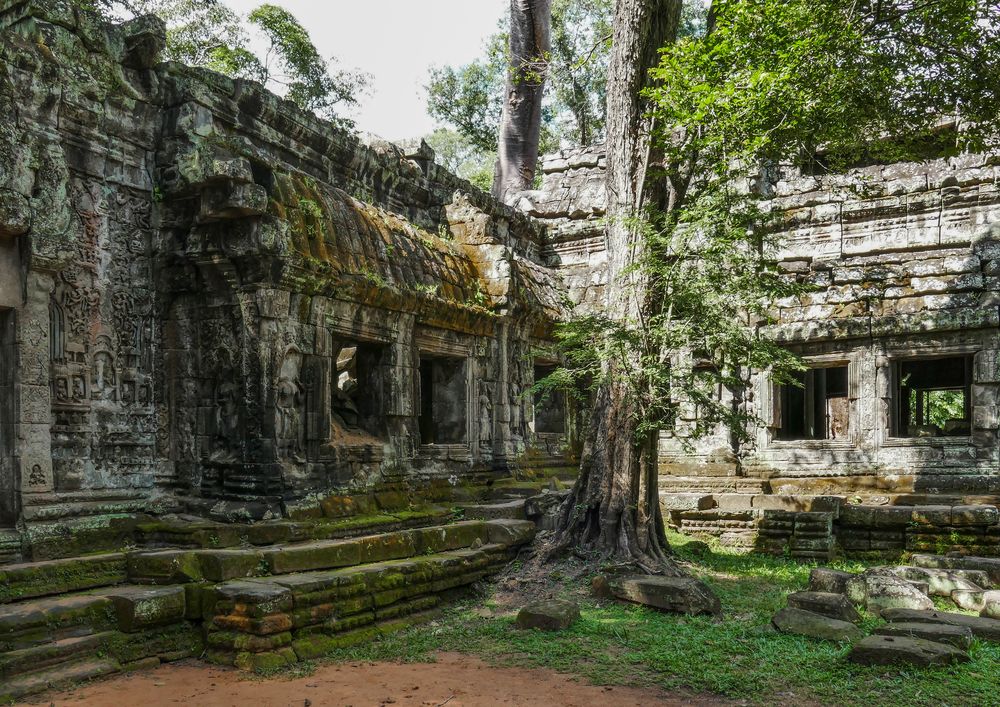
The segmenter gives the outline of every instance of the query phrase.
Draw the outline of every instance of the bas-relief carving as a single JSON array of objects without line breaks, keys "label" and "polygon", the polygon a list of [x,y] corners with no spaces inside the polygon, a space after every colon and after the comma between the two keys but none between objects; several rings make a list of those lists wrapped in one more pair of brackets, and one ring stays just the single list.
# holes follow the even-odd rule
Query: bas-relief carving
[{"label": "bas-relief carving", "polygon": [[305,463],[304,429],[303,425],[305,410],[305,388],[302,381],[302,357],[300,353],[292,351],[286,355],[280,369],[275,395],[276,405],[276,445],[278,457],[299,464]]}]

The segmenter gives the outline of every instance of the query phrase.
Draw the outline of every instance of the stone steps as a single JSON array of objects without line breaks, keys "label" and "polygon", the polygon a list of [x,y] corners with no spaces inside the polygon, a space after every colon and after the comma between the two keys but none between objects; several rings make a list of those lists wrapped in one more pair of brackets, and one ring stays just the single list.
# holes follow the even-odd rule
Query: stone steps
[{"label": "stone steps", "polygon": [[468,504],[458,504],[458,508],[462,509],[466,518],[481,520],[504,519],[516,519],[521,520],[526,519],[525,507],[526,499],[517,498],[513,500],[494,503]]},{"label": "stone steps", "polygon": [[23,599],[63,594],[126,582],[126,557],[124,553],[107,553],[92,556],[16,564],[0,567],[0,605]]},{"label": "stone steps", "polygon": [[[368,640],[427,618],[449,596],[498,570],[534,537],[535,527],[529,520],[505,519],[473,520],[346,539],[282,544],[259,548],[149,550],[39,563],[44,569],[23,582],[24,567],[4,570],[16,581],[7,590],[12,599],[0,607],[0,693],[9,700],[57,685],[124,670],[133,665],[150,665],[200,654],[207,645],[210,660],[247,669],[267,669],[317,657],[337,647]],[[31,596],[32,588],[59,576],[58,570],[69,571],[75,580],[58,585],[67,593],[57,596]],[[90,586],[101,578],[116,583],[98,587]],[[105,574],[110,561],[115,569],[114,575]],[[73,585],[86,591],[69,592]]]}]

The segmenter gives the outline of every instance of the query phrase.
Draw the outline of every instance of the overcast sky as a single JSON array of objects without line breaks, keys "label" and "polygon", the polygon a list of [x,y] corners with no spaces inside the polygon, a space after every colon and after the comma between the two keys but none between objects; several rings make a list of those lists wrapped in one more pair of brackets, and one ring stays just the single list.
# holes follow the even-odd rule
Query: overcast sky
[{"label": "overcast sky", "polygon": [[[498,19],[510,7],[508,0],[323,0],[276,0],[280,5],[295,15],[309,32],[320,53],[326,57],[335,56],[344,68],[356,68],[373,75],[370,95],[363,98],[361,107],[353,116],[360,130],[373,132],[389,140],[421,136],[431,131],[435,124],[427,114],[424,87],[430,66],[467,63],[481,55],[485,39],[495,31]],[[262,0],[224,0],[235,10],[244,14],[261,4]]]}]

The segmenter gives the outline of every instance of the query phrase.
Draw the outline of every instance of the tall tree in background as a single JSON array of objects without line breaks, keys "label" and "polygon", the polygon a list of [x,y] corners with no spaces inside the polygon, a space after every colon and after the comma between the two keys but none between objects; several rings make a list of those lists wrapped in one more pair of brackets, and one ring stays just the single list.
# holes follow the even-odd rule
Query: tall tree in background
[{"label": "tall tree in background", "polygon": [[541,133],[544,89],[550,59],[551,45],[551,0],[511,0],[511,14],[508,68],[505,97],[499,130],[498,153],[493,185],[493,196],[505,202],[511,194],[531,188],[537,166]]},{"label": "tall tree in background", "polygon": [[[673,0],[617,0],[612,64],[608,87],[608,257],[607,312],[571,323],[563,329],[570,364],[558,375],[568,380],[593,380],[593,411],[579,478],[563,510],[555,547],[635,563],[650,571],[674,573],[657,500],[656,439],[661,430],[676,434],[677,405],[697,403],[704,433],[720,421],[742,442],[752,441],[759,422],[750,406],[734,406],[705,393],[721,385],[737,393],[748,388],[749,372],[771,371],[776,382],[788,382],[800,362],[765,335],[775,299],[803,294],[803,286],[779,268],[776,259],[782,214],[769,209],[772,187],[783,169],[843,170],[852,165],[909,160],[997,148],[1000,141],[1000,10],[994,2],[967,0],[715,0],[709,33],[667,45],[648,82],[649,51],[675,28],[677,6]],[[864,194],[869,185],[860,177],[841,179],[842,188]]]}]

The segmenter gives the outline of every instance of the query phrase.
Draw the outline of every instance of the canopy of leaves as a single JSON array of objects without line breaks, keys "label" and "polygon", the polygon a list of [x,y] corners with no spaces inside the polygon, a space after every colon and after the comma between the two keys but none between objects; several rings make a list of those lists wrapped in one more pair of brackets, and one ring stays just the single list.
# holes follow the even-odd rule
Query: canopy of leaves
[{"label": "canopy of leaves", "polygon": [[[771,370],[778,382],[788,382],[801,363],[762,334],[777,298],[797,296],[810,286],[787,277],[777,268],[776,215],[769,211],[770,186],[782,171],[806,165],[813,169],[840,169],[858,162],[926,156],[928,136],[939,135],[943,117],[957,119],[960,128],[935,143],[947,153],[996,146],[1000,114],[1000,4],[978,0],[717,0],[714,5],[715,23],[709,34],[690,36],[664,49],[649,93],[658,166],[646,178],[667,180],[669,200],[658,209],[648,208],[634,228],[638,258],[628,281],[607,286],[633,288],[640,316],[632,322],[590,316],[567,325],[561,333],[568,347],[568,364],[562,378],[597,383],[614,367],[638,402],[640,433],[674,427],[680,404],[695,403],[698,421],[687,420],[685,434],[698,437],[724,423],[737,438],[749,439],[758,420],[739,399],[752,371]],[[734,392],[732,397],[717,395],[720,384]],[[630,366],[608,367],[607,361],[624,361]]]}]

